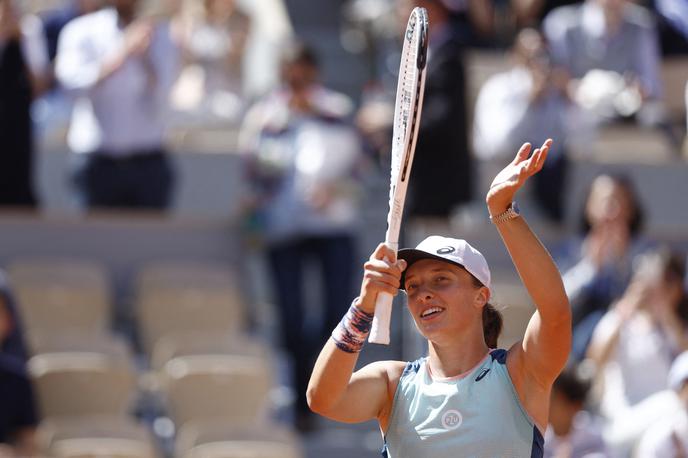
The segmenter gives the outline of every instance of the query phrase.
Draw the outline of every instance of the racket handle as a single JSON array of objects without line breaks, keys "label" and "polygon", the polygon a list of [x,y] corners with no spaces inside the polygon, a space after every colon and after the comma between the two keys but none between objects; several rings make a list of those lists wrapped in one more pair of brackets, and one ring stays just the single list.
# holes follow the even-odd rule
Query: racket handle
[{"label": "racket handle", "polygon": [[376,306],[370,334],[369,337],[369,342],[379,344],[389,345],[390,341],[390,325],[392,308],[393,296],[386,293],[379,293],[376,300]]}]

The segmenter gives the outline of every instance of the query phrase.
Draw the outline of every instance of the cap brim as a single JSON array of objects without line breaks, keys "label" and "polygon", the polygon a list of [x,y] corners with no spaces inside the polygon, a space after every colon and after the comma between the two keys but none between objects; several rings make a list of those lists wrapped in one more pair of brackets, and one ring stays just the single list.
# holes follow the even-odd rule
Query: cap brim
[{"label": "cap brim", "polygon": [[425,259],[432,259],[466,268],[460,264],[440,256],[416,249],[408,248],[404,249],[398,250],[397,259],[404,259],[407,263],[407,267],[402,273],[400,281],[400,288],[398,289],[404,290],[405,276],[406,272],[411,265],[416,262]]}]

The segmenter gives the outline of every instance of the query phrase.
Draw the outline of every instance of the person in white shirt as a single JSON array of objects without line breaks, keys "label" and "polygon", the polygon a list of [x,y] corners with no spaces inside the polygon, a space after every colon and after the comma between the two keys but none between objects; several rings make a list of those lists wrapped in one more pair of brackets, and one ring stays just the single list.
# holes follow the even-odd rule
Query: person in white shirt
[{"label": "person in white shirt", "polygon": [[489,78],[480,90],[475,107],[473,137],[473,150],[486,167],[493,166],[498,170],[511,160],[512,151],[525,141],[540,144],[545,141],[544,131],[556,140],[545,168],[532,182],[534,198],[545,216],[560,223],[565,215],[564,199],[568,165],[568,156],[572,144],[583,145],[589,135],[579,107],[570,100],[567,91],[568,76],[560,69],[552,65],[549,51],[540,32],[529,27],[519,32],[515,40],[511,54],[513,65],[509,70],[496,74]]},{"label": "person in white shirt", "polygon": [[684,290],[685,258],[677,253],[661,250],[643,255],[637,262],[637,269],[630,284],[623,295],[604,316],[595,329],[587,354],[597,365],[604,389],[600,394],[600,411],[607,419],[605,437],[611,447],[618,451],[624,451],[632,447],[641,432],[674,411],[674,396],[667,396],[672,363],[676,356],[688,349],[688,295]]},{"label": "person in white shirt", "polygon": [[81,200],[85,208],[102,207],[125,207],[163,209],[170,205],[173,183],[173,172],[164,148],[165,119],[169,89],[177,74],[179,58],[177,46],[171,38],[169,23],[151,19],[137,18],[138,0],[111,0],[110,7],[75,19],[66,26],[60,35],[56,63],[56,77],[64,88],[76,97],[68,139],[69,146],[79,157],[74,177]]},{"label": "person in white shirt", "polygon": [[[297,426],[304,431],[314,426],[306,402],[306,386],[320,344],[349,306],[348,297],[355,291],[354,274],[356,246],[356,226],[360,221],[359,205],[362,194],[360,172],[364,159],[362,146],[350,120],[352,104],[348,97],[324,86],[319,79],[319,60],[313,49],[304,43],[294,42],[285,46],[281,58],[283,84],[258,101],[247,113],[240,135],[240,147],[245,156],[247,184],[251,192],[247,199],[247,212],[251,217],[253,227],[263,239],[274,285],[275,299],[279,311],[282,342],[292,359],[292,375],[297,394],[296,404]],[[323,277],[321,314],[317,323],[309,319],[307,285],[307,266],[314,266]]]},{"label": "person in white shirt", "polygon": [[660,458],[665,457],[688,458],[688,350],[675,359],[669,373],[669,386],[676,394],[676,403],[682,407],[673,414],[666,417],[644,433],[635,452],[634,456],[638,458]]},{"label": "person in white shirt", "polygon": [[589,109],[589,116],[593,114],[597,122],[605,122],[635,115],[638,122],[653,125],[658,115],[658,102],[662,95],[662,82],[660,76],[660,54],[657,28],[650,11],[628,0],[586,0],[580,4],[560,7],[549,13],[543,23],[543,30],[552,50],[553,61],[567,70],[577,86],[574,97]]}]

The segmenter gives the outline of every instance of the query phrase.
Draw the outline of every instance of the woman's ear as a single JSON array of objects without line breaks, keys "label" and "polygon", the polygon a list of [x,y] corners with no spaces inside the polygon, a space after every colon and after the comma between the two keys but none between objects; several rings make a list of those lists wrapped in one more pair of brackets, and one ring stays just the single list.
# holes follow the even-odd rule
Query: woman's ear
[{"label": "woman's ear", "polygon": [[484,307],[490,299],[490,291],[486,286],[481,286],[476,292],[475,301],[476,307],[480,308]]}]

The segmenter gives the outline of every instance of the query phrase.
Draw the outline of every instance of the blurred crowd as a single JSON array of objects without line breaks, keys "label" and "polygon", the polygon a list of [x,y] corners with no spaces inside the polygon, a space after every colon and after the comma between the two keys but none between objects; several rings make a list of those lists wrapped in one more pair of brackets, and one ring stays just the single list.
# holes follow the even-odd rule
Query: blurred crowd
[{"label": "blurred crowd", "polygon": [[[282,347],[291,358],[298,427],[307,431],[313,424],[305,403],[305,389],[317,348],[339,321],[355,294],[356,241],[367,176],[387,169],[401,35],[412,6],[426,7],[431,25],[425,98],[406,212],[409,221],[447,220],[461,208],[482,199],[477,171],[480,166],[500,168],[524,141],[539,144],[551,137],[556,141],[544,169],[529,190],[544,219],[557,226],[565,224],[567,187],[573,159],[590,156],[592,143],[606,126],[619,125],[651,129],[667,140],[678,163],[685,148],[688,74],[683,75],[683,110],[679,115],[667,109],[661,69],[668,58],[688,62],[688,0],[350,0],[342,3],[342,43],[362,55],[368,64],[369,80],[356,100],[324,84],[318,44],[295,39],[283,40],[268,69],[274,74],[257,76],[247,71],[255,25],[270,13],[258,4],[231,0],[64,0],[56,9],[28,10],[24,1],[0,0],[0,146],[4,154],[0,175],[0,206],[39,207],[33,175],[37,139],[56,123],[69,121],[66,142],[71,152],[69,176],[75,199],[85,211],[108,209],[167,210],[172,206],[177,177],[167,142],[170,127],[182,123],[237,129],[239,139],[232,152],[240,155],[247,189],[241,197],[242,227],[263,250],[273,283]],[[629,177],[609,172],[591,181],[577,236],[551,249],[562,272],[574,317],[574,349],[569,366],[554,386],[546,444],[546,457],[688,457],[688,290],[685,255],[644,235],[644,210]],[[0,443],[12,444],[22,453],[33,454],[31,434],[38,420],[27,375],[17,307],[3,282],[0,297]],[[473,98],[469,89],[469,57],[474,51],[504,53],[502,70],[490,75]],[[311,330],[305,307],[308,286],[304,266],[312,261],[322,276],[321,323]]]}]

